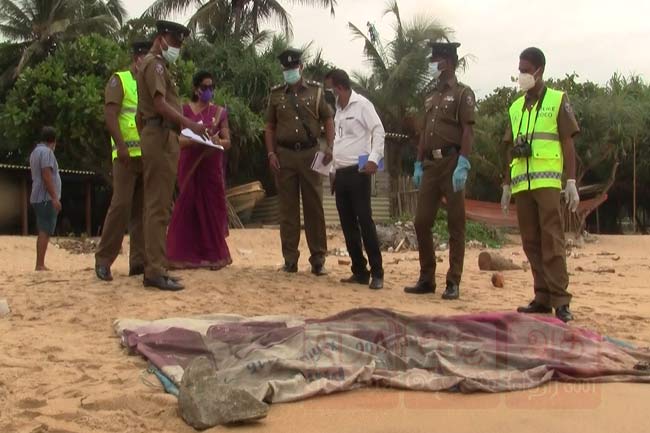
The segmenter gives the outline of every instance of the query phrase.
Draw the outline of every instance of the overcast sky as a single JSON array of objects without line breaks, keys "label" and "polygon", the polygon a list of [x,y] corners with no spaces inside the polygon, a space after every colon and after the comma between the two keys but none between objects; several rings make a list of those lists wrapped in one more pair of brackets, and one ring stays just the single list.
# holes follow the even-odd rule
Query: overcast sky
[{"label": "overcast sky", "polygon": [[[523,48],[534,45],[545,51],[547,61],[546,76],[559,77],[575,71],[581,78],[603,83],[616,72],[624,74],[637,74],[646,78],[650,72],[650,27],[647,22],[650,15],[650,2],[638,0],[619,0],[614,2],[599,0],[546,0],[537,2],[525,0],[398,0],[403,23],[418,15],[428,15],[454,30],[452,39],[462,43],[459,55],[472,54],[476,59],[459,78],[473,88],[482,97],[497,86],[510,85],[510,77],[517,74],[518,55]],[[361,41],[352,39],[346,23],[350,21],[365,31],[367,20],[375,23],[382,39],[386,41],[392,38],[393,16],[381,16],[386,4],[385,0],[338,0],[335,18],[325,10],[290,5],[290,1],[281,2],[291,14],[294,32],[293,43],[296,47],[313,41],[313,48],[322,48],[326,59],[347,70],[368,71],[363,59]],[[146,0],[124,0],[131,17],[140,15],[150,2]]]}]

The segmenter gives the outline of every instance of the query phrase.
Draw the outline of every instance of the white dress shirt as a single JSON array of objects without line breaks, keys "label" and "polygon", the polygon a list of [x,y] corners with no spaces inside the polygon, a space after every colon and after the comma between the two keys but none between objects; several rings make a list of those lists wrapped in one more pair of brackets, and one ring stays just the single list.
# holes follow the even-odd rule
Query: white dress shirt
[{"label": "white dress shirt", "polygon": [[372,103],[362,95],[352,91],[348,104],[343,108],[338,105],[334,120],[335,126],[335,136],[333,148],[333,170],[358,165],[359,155],[369,155],[368,160],[378,164],[384,155],[384,148],[385,132],[380,119]]}]

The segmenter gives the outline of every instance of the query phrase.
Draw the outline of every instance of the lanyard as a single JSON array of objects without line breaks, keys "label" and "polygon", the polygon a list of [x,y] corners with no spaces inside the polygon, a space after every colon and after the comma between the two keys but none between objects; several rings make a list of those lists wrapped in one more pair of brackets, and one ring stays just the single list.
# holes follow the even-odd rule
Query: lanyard
[{"label": "lanyard", "polygon": [[[533,126],[529,136],[530,120],[532,110],[528,110],[528,114],[526,136],[526,141],[531,143],[533,135],[535,130],[539,112],[541,110],[542,104],[546,94],[547,88],[545,87],[542,92],[539,99],[536,104],[536,112],[535,117],[533,122]],[[521,128],[523,121],[523,112],[525,109],[525,103],[522,109],[522,114],[519,125],[517,131],[518,136],[522,135],[521,134]]]}]

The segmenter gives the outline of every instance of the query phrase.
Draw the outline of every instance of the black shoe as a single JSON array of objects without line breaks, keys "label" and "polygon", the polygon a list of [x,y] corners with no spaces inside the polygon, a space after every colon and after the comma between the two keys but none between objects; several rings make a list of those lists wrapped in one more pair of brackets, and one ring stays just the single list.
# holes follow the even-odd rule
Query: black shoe
[{"label": "black shoe", "polygon": [[568,304],[556,308],[555,313],[556,317],[566,323],[574,319],[572,314],[570,311],[569,306]]},{"label": "black shoe", "polygon": [[518,307],[516,312],[530,314],[536,313],[543,314],[547,314],[552,312],[552,308],[541,304],[534,300],[529,303],[529,305],[525,307]]},{"label": "black shoe", "polygon": [[167,276],[161,276],[154,278],[143,278],[143,285],[146,287],[156,287],[161,290],[168,291],[179,291],[184,289],[184,286],[175,281]]},{"label": "black shoe", "polygon": [[134,276],[143,275],[145,270],[145,269],[144,265],[137,265],[133,266],[130,266],[129,273],[128,275],[130,276]]},{"label": "black shoe", "polygon": [[286,263],[285,263],[282,269],[283,272],[290,273],[296,273],[298,270],[297,264],[293,263],[294,264]]},{"label": "black shoe", "polygon": [[373,276],[369,286],[370,289],[377,290],[382,289],[384,284],[383,282],[383,278],[381,277],[375,277]]},{"label": "black shoe", "polygon": [[404,288],[404,292],[410,294],[424,294],[435,293],[435,285],[429,282],[418,281],[415,286],[409,286]]},{"label": "black shoe", "polygon": [[316,265],[311,267],[311,273],[317,276],[323,276],[327,275],[327,271],[325,270],[324,265]]},{"label": "black shoe", "polygon": [[113,277],[109,266],[100,265],[96,264],[95,267],[95,271],[97,276],[100,280],[107,281],[112,281]]},{"label": "black shoe", "polygon": [[459,289],[459,285],[455,283],[449,282],[447,282],[445,291],[442,295],[442,299],[449,300],[454,300],[458,299],[460,294]]},{"label": "black shoe", "polygon": [[340,282],[342,283],[351,284],[355,284],[368,285],[370,281],[370,275],[368,274],[352,274],[350,277],[341,279]]}]

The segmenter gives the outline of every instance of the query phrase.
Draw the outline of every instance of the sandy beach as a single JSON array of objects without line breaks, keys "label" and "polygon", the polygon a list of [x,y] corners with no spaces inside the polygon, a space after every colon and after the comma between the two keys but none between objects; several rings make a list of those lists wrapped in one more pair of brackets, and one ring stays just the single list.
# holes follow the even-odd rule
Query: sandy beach
[{"label": "sandy beach", "polygon": [[[491,272],[478,271],[477,259],[480,249],[467,249],[460,301],[447,302],[439,299],[446,269],[447,252],[438,253],[446,260],[438,265],[438,294],[418,297],[405,295],[401,288],[418,278],[417,252],[385,253],[386,287],[380,291],[338,284],[338,279],[348,276],[349,266],[339,265],[337,256],[328,258],[329,276],[318,278],[310,275],[303,235],[299,273],[290,276],[277,271],[282,262],[278,231],[267,229],[233,230],[229,240],[234,265],[219,271],[200,270],[174,272],[182,277],[187,289],[177,293],[164,293],[143,288],[140,278],[128,278],[128,257],[121,255],[113,267],[115,282],[100,282],[95,276],[93,254],[73,254],[51,244],[46,261],[52,272],[34,272],[34,237],[0,237],[0,299],[7,299],[12,314],[0,319],[0,433],[192,432],[177,414],[176,398],[164,393],[155,377],[146,373],[146,360],[126,354],[113,330],[113,321],[118,318],[154,319],[215,313],[234,313],[243,315],[288,314],[317,318],[360,306],[391,308],[405,313],[451,315],[460,313],[511,310],[528,302],[532,295],[531,271],[506,271],[504,288],[494,288],[490,282]],[[571,430],[597,432],[650,432],[650,420],[646,412],[650,386],[624,383],[600,385],[554,384],[526,392],[466,395],[370,389],[312,399],[304,402],[271,406],[268,418],[252,426],[217,428],[208,431],[269,432],[558,432]],[[568,261],[575,319],[571,326],[584,327],[646,348],[650,343],[650,236],[596,236],[595,241],[573,250]],[[526,259],[515,236],[499,253],[520,264]],[[340,232],[329,230],[329,249],[345,248]]]}]

